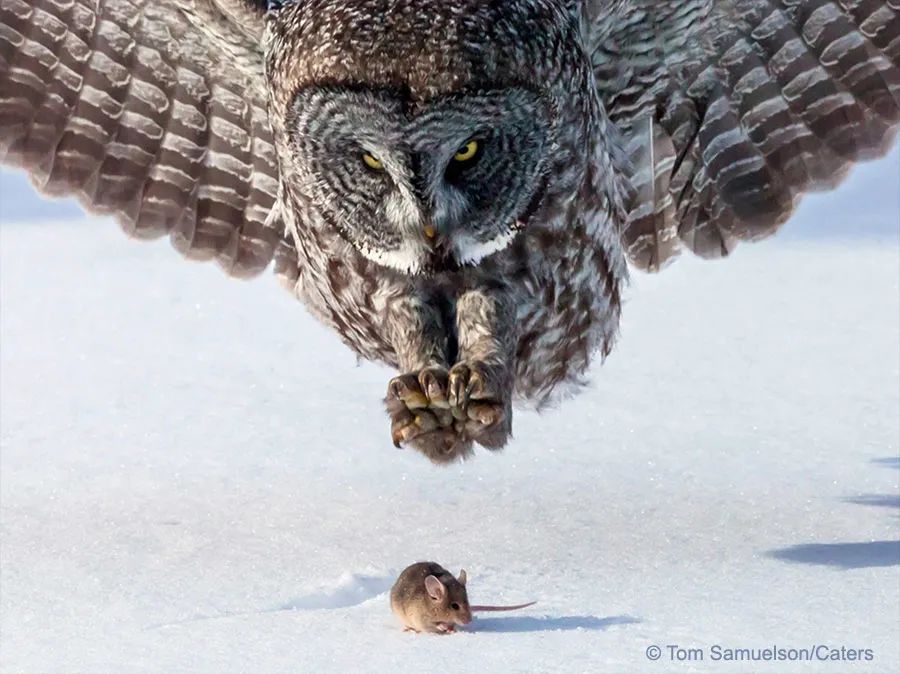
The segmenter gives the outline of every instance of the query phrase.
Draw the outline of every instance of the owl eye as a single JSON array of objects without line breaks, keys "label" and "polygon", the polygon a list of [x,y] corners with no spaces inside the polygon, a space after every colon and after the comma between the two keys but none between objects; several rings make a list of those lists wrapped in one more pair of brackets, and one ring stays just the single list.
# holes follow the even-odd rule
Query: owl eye
[{"label": "owl eye", "polygon": [[370,153],[362,153],[362,159],[365,165],[372,170],[379,171],[383,170],[384,166],[382,162]]},{"label": "owl eye", "polygon": [[472,139],[459,149],[454,156],[454,160],[457,162],[468,162],[473,160],[479,153],[480,145],[477,140]]}]

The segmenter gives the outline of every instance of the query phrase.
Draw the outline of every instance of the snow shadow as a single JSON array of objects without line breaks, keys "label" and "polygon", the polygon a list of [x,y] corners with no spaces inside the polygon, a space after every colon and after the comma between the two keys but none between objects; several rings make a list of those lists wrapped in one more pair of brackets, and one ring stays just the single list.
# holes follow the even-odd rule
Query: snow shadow
[{"label": "snow shadow", "polygon": [[831,566],[846,570],[851,569],[900,565],[900,541],[871,541],[873,542],[821,544],[802,544],[767,552],[767,556],[786,562]]},{"label": "snow shadow", "polygon": [[634,624],[642,622],[640,619],[625,615],[602,618],[596,616],[528,617],[521,616],[497,618],[477,618],[472,624],[472,630],[478,632],[509,633],[553,631],[592,630],[605,630],[612,626]]},{"label": "snow shadow", "polygon": [[881,458],[872,459],[872,463],[887,467],[891,467],[895,468],[900,469],[900,457],[885,457]]},{"label": "snow shadow", "polygon": [[900,494],[863,494],[856,497],[844,499],[845,502],[865,506],[884,507],[900,509]]},{"label": "snow shadow", "polygon": [[361,604],[370,599],[389,591],[393,583],[393,576],[369,576],[357,574],[344,574],[333,588],[295,598],[270,610],[274,611],[291,610],[316,610],[346,608]]},{"label": "snow shadow", "polygon": [[393,573],[389,576],[370,576],[348,573],[340,577],[333,588],[302,596],[273,607],[254,611],[227,611],[214,615],[198,615],[182,620],[147,625],[144,630],[152,630],[201,622],[274,613],[286,611],[321,610],[346,608],[359,605],[388,591],[393,583]]}]

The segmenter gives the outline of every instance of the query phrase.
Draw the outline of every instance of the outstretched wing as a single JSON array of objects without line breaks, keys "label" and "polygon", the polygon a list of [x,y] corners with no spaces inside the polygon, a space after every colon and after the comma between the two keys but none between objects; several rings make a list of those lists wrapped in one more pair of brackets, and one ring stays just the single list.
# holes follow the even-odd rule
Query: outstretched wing
[{"label": "outstretched wing", "polygon": [[266,222],[277,193],[277,166],[267,114],[260,40],[264,19],[260,3],[247,0],[4,0],[0,4],[0,161],[25,168],[41,191],[53,195],[76,195],[88,210],[115,216],[130,235],[150,239],[169,234],[175,247],[189,258],[217,260],[231,275],[250,276],[267,267],[281,238],[280,228]]},{"label": "outstretched wing", "polygon": [[726,256],[739,241],[767,237],[789,218],[802,193],[836,187],[853,163],[885,154],[900,118],[900,0],[584,0],[588,45],[595,68],[598,90],[610,115],[625,136],[635,171],[633,182],[638,196],[622,235],[629,258],[638,267],[656,271],[683,246],[703,257]]}]

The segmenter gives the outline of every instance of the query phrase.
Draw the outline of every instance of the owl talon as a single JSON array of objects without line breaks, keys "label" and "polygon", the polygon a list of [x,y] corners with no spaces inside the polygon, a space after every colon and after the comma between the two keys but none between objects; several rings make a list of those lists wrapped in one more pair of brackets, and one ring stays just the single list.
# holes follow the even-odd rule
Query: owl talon
[{"label": "owl talon", "polygon": [[448,463],[470,455],[473,441],[491,449],[501,448],[508,438],[511,425],[511,407],[505,396],[496,392],[505,390],[500,376],[482,363],[475,361],[455,365],[449,373],[441,368],[427,368],[416,374],[410,373],[398,376],[391,381],[388,388],[387,405],[391,418],[391,436],[395,447],[410,445],[437,463]]},{"label": "owl talon", "polygon": [[420,435],[429,433],[440,428],[440,424],[437,418],[427,410],[418,410],[413,414],[411,419],[403,415],[392,424],[392,439],[395,446],[399,448],[402,444]]},{"label": "owl talon", "polygon": [[462,420],[466,419],[465,409],[468,399],[467,390],[471,373],[469,369],[463,362],[454,366],[449,375],[448,395],[448,399],[455,418]]},{"label": "owl talon", "polygon": [[429,401],[427,396],[420,387],[419,382],[415,375],[409,374],[396,377],[390,382],[388,397],[402,401],[406,408],[411,410],[424,409],[429,406]]},{"label": "owl talon", "polygon": [[473,361],[466,363],[459,363],[451,369],[449,377],[449,399],[454,417],[462,428],[462,434],[488,449],[499,449],[505,445],[511,430],[511,405],[504,392],[507,388],[503,386],[501,373],[493,371],[490,367],[477,361]]},{"label": "owl talon", "polygon": [[468,407],[467,412],[468,419],[479,423],[485,426],[493,425],[498,423],[502,420],[503,412],[502,408],[495,404],[474,403]]},{"label": "owl talon", "polygon": [[448,374],[445,369],[428,367],[417,374],[403,374],[390,381],[386,403],[391,419],[391,436],[394,445],[399,448],[407,444],[437,463],[449,463],[471,454],[472,442],[464,436],[465,418],[457,420],[448,397]]},{"label": "owl talon", "polygon": [[447,389],[448,375],[445,370],[436,368],[428,368],[420,372],[418,379],[421,389],[427,397],[430,408],[449,410],[450,405],[447,399]]}]

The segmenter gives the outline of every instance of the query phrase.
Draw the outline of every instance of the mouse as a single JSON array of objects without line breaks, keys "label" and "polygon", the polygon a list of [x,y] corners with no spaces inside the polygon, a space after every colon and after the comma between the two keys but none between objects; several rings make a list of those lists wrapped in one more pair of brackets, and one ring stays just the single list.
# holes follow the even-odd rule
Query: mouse
[{"label": "mouse", "polygon": [[432,562],[418,562],[404,569],[391,589],[390,596],[391,608],[407,631],[442,634],[454,633],[457,627],[471,624],[473,613],[488,611],[509,611],[533,606],[536,602],[507,606],[470,605],[466,589],[467,575],[464,569],[455,577],[439,564]]}]

